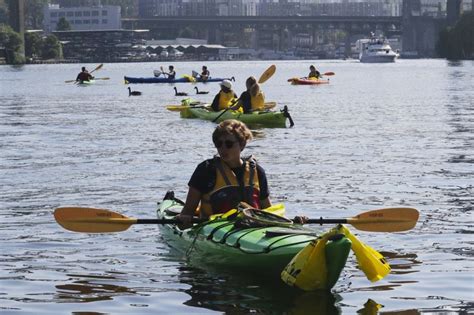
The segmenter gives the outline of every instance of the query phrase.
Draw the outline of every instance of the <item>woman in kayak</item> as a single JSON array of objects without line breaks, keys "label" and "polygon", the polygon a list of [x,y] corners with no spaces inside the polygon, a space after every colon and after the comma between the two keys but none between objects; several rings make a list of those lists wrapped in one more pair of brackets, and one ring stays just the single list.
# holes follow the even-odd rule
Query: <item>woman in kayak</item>
[{"label": "woman in kayak", "polygon": [[236,120],[225,120],[218,125],[211,136],[217,151],[218,155],[199,164],[195,170],[188,184],[189,188],[185,204],[178,218],[183,222],[183,227],[189,226],[193,216],[198,215],[203,218],[207,218],[213,214],[226,212],[231,209],[235,209],[242,200],[251,206],[259,209],[270,207],[269,191],[265,171],[252,156],[242,158],[241,154],[248,141],[252,139],[252,133],[244,123]]},{"label": "woman in kayak", "polygon": [[217,95],[215,97],[211,105],[211,108],[215,111],[219,111],[227,108],[231,105],[233,100],[238,98],[237,97],[236,93],[232,90],[232,83],[228,80],[223,80],[220,84],[221,89]]},{"label": "woman in kayak", "polygon": [[164,74],[166,74],[168,79],[170,80],[174,80],[175,79],[176,73],[174,69],[174,66],[170,65],[169,68],[169,72],[164,72]]},{"label": "woman in kayak", "polygon": [[243,113],[250,113],[255,111],[259,111],[264,109],[265,98],[255,77],[251,76],[246,81],[246,86],[247,90],[240,95],[237,105],[236,105],[231,108],[235,110],[243,107]]},{"label": "woman in kayak", "polygon": [[309,73],[307,78],[310,79],[317,79],[321,78],[321,75],[319,71],[317,70],[316,69],[314,65],[311,65],[310,68],[310,73]]}]

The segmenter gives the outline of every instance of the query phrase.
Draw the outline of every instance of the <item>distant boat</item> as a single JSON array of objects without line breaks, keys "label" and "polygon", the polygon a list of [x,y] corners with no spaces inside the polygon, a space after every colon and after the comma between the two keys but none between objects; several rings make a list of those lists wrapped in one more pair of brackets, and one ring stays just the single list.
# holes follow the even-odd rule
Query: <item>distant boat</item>
[{"label": "distant boat", "polygon": [[386,39],[382,37],[377,38],[372,34],[371,39],[363,39],[358,41],[359,45],[359,58],[360,62],[367,63],[383,63],[394,62],[398,55],[391,47]]}]

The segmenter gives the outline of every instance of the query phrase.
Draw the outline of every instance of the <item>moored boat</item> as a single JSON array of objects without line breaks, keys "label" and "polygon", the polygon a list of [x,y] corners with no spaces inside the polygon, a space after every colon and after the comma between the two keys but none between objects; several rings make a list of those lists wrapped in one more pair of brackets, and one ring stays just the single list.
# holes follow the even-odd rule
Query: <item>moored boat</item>
[{"label": "moored boat", "polygon": [[[263,278],[279,279],[283,270],[292,273],[292,269],[287,267],[294,257],[304,249],[313,246],[318,236],[311,230],[298,225],[278,220],[270,224],[268,219],[265,224],[248,221],[244,211],[227,216],[218,217],[187,229],[180,229],[177,225],[169,224],[160,226],[161,232],[168,244],[182,254],[186,255],[190,263],[203,267],[209,266],[222,267],[229,271],[248,272]],[[325,282],[314,284],[315,289],[331,289],[337,281],[341,272],[345,265],[348,254],[351,248],[351,242],[340,233],[331,238],[324,245],[325,258],[320,270],[311,270],[315,273],[324,272]],[[173,219],[182,210],[183,202],[175,198],[173,193],[168,192],[156,211],[158,219]]]},{"label": "moored boat", "polygon": [[371,32],[371,39],[363,39],[358,41],[359,51],[359,58],[360,62],[365,63],[386,63],[395,62],[395,60],[399,55],[395,52],[394,52],[386,39],[382,37],[377,37]]}]

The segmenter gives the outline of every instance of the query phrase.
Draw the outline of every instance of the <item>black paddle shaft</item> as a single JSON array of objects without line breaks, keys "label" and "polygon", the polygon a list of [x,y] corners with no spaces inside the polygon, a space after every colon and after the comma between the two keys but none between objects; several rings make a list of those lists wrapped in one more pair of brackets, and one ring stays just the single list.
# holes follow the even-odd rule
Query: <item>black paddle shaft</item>
[{"label": "black paddle shaft", "polygon": [[347,219],[326,219],[320,218],[318,219],[309,219],[304,223],[309,224],[321,224],[319,225],[328,224],[345,224],[347,223]]},{"label": "black paddle shaft", "polygon": [[[182,223],[182,222],[176,219],[137,219],[136,225],[137,224],[178,224]],[[309,219],[304,223],[307,224],[345,224],[347,223],[347,219],[326,219],[321,218],[317,219]],[[201,223],[207,221],[206,219],[205,219],[196,218],[191,221],[191,223]]]},{"label": "black paddle shaft", "polygon": [[[176,219],[137,219],[136,223],[134,224],[181,224],[182,222]],[[207,221],[206,219],[202,219],[196,218],[192,220],[191,223],[201,223]]]}]

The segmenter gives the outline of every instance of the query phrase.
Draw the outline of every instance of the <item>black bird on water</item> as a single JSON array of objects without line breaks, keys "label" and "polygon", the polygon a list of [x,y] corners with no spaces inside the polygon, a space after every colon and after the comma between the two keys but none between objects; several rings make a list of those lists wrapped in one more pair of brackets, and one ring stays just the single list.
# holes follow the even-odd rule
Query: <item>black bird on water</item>
[{"label": "black bird on water", "polygon": [[188,96],[188,94],[184,92],[178,92],[176,87],[174,87],[175,92],[175,96]]},{"label": "black bird on water", "polygon": [[196,94],[209,94],[209,91],[200,91],[199,92],[198,87],[194,87],[195,91],[196,89]]},{"label": "black bird on water", "polygon": [[142,92],[138,91],[132,91],[130,87],[128,87],[129,92],[129,96],[137,96],[142,95]]}]

